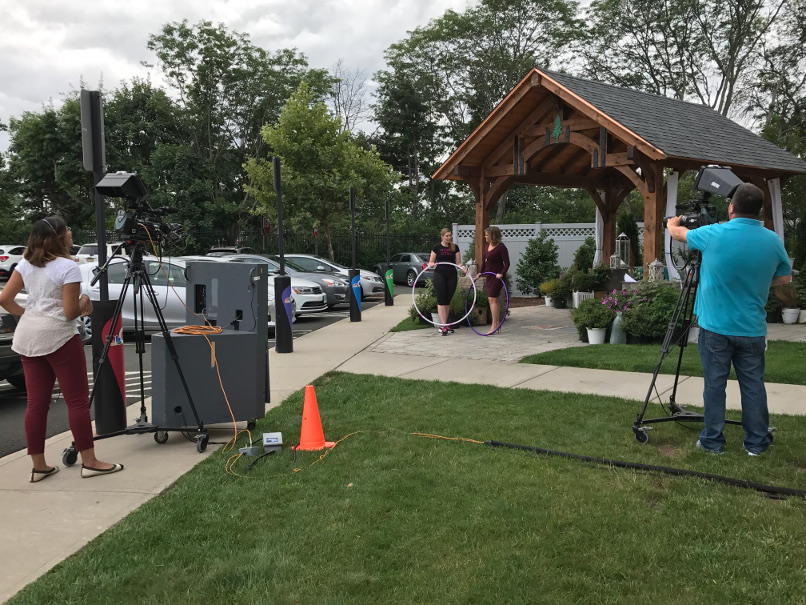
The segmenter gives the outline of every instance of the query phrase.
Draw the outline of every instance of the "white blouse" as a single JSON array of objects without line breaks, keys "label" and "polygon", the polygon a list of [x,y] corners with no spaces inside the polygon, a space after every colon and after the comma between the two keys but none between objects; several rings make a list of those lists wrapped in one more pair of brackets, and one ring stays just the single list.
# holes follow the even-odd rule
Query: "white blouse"
[{"label": "white blouse", "polygon": [[24,313],[21,317],[13,337],[12,350],[27,357],[37,357],[52,353],[60,348],[78,332],[74,320],[67,320],[64,312],[63,295],[63,285],[70,283],[79,283],[83,280],[76,262],[61,257],[47,263],[44,267],[35,267],[24,259],[19,262],[15,269],[22,277],[28,296]]}]

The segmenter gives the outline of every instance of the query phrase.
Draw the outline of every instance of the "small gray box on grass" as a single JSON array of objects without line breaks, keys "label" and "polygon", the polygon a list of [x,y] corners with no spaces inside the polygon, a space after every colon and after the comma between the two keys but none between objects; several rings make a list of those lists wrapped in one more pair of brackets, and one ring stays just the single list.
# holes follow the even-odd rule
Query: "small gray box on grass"
[{"label": "small gray box on grass", "polygon": [[272,433],[263,433],[263,444],[264,452],[280,452],[282,448],[282,434],[279,432]]}]

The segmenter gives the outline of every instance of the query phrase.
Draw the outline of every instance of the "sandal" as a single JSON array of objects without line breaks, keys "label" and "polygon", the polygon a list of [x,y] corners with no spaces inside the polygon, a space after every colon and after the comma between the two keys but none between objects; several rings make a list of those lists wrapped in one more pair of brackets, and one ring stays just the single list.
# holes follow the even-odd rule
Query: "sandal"
[{"label": "sandal", "polygon": [[30,482],[38,482],[59,472],[59,467],[54,465],[50,470],[44,471],[32,469],[31,473]]}]

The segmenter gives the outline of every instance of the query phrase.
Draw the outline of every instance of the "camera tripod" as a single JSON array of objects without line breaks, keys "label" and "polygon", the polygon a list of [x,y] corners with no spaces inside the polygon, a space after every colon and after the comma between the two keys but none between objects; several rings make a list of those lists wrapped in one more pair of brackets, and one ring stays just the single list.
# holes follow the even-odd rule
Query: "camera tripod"
[{"label": "camera tripod", "polygon": [[[701,263],[701,251],[694,251],[694,256],[688,260],[681,271],[685,276],[679,297],[662,344],[660,358],[655,368],[647,394],[642,407],[632,427],[637,441],[641,443],[648,443],[650,424],[666,422],[703,422],[704,415],[688,411],[675,401],[684,350],[688,343],[688,337],[693,315],[694,301]],[[665,407],[656,386],[656,381],[664,360],[669,354],[670,348],[676,344],[679,348],[679,353],[673,386],[667,407]],[[649,402],[653,397],[653,393],[661,405],[667,412],[667,416],[653,419],[644,419]],[[741,421],[726,419],[727,424],[741,425]]]},{"label": "camera tripod", "polygon": [[[102,353],[99,360],[96,375],[100,375],[100,371],[107,360],[110,347],[117,332],[118,324],[128,289],[133,286],[134,325],[136,348],[139,361],[139,372],[141,399],[140,416],[135,423],[121,430],[95,436],[94,441],[125,434],[130,435],[135,434],[154,433],[156,443],[165,443],[168,438],[167,432],[171,430],[176,431],[187,432],[187,428],[173,428],[161,427],[149,422],[145,405],[145,395],[143,365],[143,356],[145,352],[145,335],[143,311],[144,307],[143,296],[144,292],[155,313],[160,329],[178,373],[197,425],[195,440],[198,453],[205,452],[208,443],[209,435],[200,419],[182,370],[176,350],[143,261],[144,245],[143,241],[136,241],[129,250],[131,259],[125,261],[127,265],[126,275],[114,310]],[[63,463],[67,466],[71,466],[77,462],[77,452],[74,443],[63,451]],[[102,267],[96,269],[91,285],[95,284],[102,274],[106,272],[115,255],[113,253]],[[97,385],[95,381],[89,399],[89,405],[92,406]]]}]

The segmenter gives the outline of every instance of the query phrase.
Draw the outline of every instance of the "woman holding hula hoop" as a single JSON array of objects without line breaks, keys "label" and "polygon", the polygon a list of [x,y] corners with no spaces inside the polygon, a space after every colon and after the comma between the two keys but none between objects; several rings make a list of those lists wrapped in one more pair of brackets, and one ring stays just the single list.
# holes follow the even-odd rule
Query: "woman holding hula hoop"
[{"label": "woman holding hula hoop", "polygon": [[484,230],[485,242],[483,249],[483,259],[479,273],[475,279],[479,277],[484,273],[494,273],[495,277],[489,275],[485,280],[485,290],[488,297],[492,322],[492,326],[487,335],[495,333],[499,326],[500,312],[499,297],[503,284],[504,277],[510,265],[508,250],[501,240],[501,230],[495,226],[491,226]]},{"label": "woman holding hula hoop", "polygon": [[428,266],[432,268],[436,266],[433,278],[433,282],[436,295],[439,320],[438,327],[444,337],[454,330],[448,326],[449,305],[457,286],[457,269],[451,264],[442,265],[438,263],[452,263],[459,266],[463,272],[467,272],[461,261],[461,255],[458,246],[452,242],[452,232],[444,227],[441,231],[441,242],[432,249]]}]

